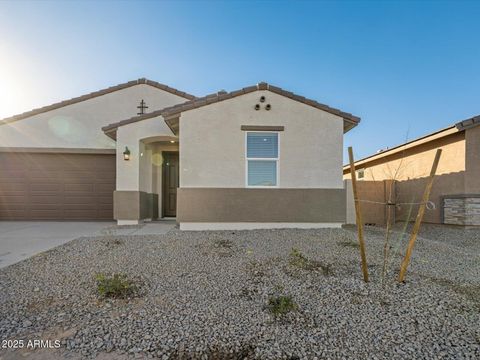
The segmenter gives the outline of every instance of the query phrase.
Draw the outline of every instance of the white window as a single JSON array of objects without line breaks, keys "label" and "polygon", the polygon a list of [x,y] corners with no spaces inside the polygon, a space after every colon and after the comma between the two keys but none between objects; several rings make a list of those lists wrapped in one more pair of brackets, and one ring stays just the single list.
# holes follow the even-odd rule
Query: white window
[{"label": "white window", "polygon": [[246,132],[246,161],[247,177],[246,181],[248,187],[278,187],[278,178],[279,146],[279,137],[277,132]]}]

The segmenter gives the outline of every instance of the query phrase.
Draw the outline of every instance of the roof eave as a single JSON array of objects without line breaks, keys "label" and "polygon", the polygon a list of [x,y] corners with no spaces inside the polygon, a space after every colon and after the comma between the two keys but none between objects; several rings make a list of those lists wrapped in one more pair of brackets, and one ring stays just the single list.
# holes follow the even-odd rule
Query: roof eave
[{"label": "roof eave", "polygon": [[[355,161],[355,165],[358,166],[364,165],[371,162],[397,153],[408,149],[413,148],[422,144],[448,136],[461,131],[454,125],[448,127],[434,132],[420,137],[402,144],[396,146],[381,152],[373,154]],[[343,171],[348,173],[350,169],[350,165],[346,163],[343,167]],[[444,131],[446,133],[440,136]],[[426,140],[431,137],[433,139]]]},{"label": "roof eave", "polygon": [[477,126],[480,125],[480,115],[478,115],[473,117],[459,122],[455,124],[458,130],[463,131],[461,130],[466,130]]},{"label": "roof eave", "polygon": [[[178,118],[181,113],[226,100],[252,92],[266,90],[286,97],[304,104],[340,117],[344,120],[344,134],[360,123],[360,118],[353,115],[320,103],[314,100],[309,99],[284,90],[280,88],[263,82],[256,85],[247,87],[228,93],[223,91],[202,97],[164,108],[155,112],[114,123],[101,129],[107,131],[118,127],[149,118],[154,116],[161,115],[165,118]],[[166,124],[171,128],[174,133],[178,131],[177,125],[170,121]],[[172,127],[176,128],[173,131]]]}]

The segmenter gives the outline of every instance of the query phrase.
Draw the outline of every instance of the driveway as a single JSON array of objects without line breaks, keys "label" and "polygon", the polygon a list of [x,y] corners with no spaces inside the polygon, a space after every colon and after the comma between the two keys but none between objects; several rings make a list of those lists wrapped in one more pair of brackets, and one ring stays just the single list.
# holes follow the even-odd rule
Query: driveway
[{"label": "driveway", "polygon": [[29,221],[0,221],[0,269],[37,254],[55,247],[82,236],[109,235],[139,235],[160,234],[165,233],[175,226],[175,222],[169,221],[155,222],[137,226],[116,226],[114,222],[55,222],[45,221],[41,222]]}]

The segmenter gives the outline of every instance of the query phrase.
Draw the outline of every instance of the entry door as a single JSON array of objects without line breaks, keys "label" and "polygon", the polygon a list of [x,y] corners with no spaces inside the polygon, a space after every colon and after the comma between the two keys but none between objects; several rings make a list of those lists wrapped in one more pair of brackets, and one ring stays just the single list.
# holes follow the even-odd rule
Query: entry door
[{"label": "entry door", "polygon": [[162,198],[163,206],[163,217],[176,217],[177,189],[179,185],[179,161],[178,152],[163,152],[163,194]]}]

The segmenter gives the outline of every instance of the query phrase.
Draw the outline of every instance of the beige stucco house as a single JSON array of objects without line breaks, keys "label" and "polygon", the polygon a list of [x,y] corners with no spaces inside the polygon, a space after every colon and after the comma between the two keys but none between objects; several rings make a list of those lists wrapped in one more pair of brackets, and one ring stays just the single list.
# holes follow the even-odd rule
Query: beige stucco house
[{"label": "beige stucco house", "polygon": [[[470,225],[480,225],[480,115],[459,122],[446,128],[356,161],[355,165],[360,184],[361,197],[366,200],[381,202],[407,203],[420,201],[436,150],[440,148],[442,152],[430,198],[435,207],[427,211],[424,218],[425,222],[441,224]],[[385,222],[386,207],[366,202],[362,204],[365,222],[370,223],[381,224]],[[404,204],[396,207],[395,215],[397,220],[405,220],[410,207]],[[350,178],[350,166],[345,164],[343,171],[345,180]],[[417,212],[415,207],[412,212],[411,221]],[[391,188],[394,192],[389,199]],[[389,184],[394,179],[393,187]]]},{"label": "beige stucco house", "polygon": [[283,227],[336,227],[345,222],[346,210],[342,168],[343,134],[358,124],[360,118],[262,82],[230,93],[224,91],[199,98],[147,79],[140,79],[2,120],[0,126],[0,219],[116,219],[119,224],[137,224],[142,221],[175,216],[182,229],[241,229]]}]

